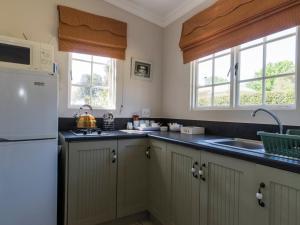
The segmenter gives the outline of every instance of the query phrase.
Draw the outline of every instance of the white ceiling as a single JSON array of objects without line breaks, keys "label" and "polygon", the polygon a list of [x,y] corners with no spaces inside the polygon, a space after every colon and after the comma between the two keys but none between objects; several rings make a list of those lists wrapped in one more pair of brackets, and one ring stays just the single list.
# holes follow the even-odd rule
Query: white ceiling
[{"label": "white ceiling", "polygon": [[158,25],[162,27],[165,27],[191,10],[196,7],[203,3],[212,0],[103,0],[129,12],[140,17]]}]

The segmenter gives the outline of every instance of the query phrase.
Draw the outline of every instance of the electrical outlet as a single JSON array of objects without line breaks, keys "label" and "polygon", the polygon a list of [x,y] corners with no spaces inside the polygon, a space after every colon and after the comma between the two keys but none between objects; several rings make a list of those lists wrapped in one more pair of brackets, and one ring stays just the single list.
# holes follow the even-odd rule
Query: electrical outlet
[{"label": "electrical outlet", "polygon": [[142,118],[149,118],[151,114],[151,110],[148,108],[143,108],[142,111]]}]

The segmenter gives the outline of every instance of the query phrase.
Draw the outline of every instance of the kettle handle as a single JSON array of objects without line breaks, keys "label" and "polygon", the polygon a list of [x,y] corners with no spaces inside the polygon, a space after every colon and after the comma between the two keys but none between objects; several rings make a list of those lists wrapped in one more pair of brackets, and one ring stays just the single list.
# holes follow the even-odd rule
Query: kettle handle
[{"label": "kettle handle", "polygon": [[80,115],[82,110],[85,108],[88,108],[92,113],[93,109],[92,106],[88,104],[84,104],[86,105],[82,105],[79,109],[78,112],[73,116],[76,118]]},{"label": "kettle handle", "polygon": [[85,107],[91,110],[92,112],[93,110],[93,109],[91,105],[87,104],[83,105],[80,107],[80,111],[81,110]]}]

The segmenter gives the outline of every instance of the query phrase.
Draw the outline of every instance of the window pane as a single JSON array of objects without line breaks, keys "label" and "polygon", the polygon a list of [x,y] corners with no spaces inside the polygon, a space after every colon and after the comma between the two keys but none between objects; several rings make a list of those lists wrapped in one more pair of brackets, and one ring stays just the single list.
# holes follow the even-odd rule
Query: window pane
[{"label": "window pane", "polygon": [[266,79],[266,104],[273,105],[284,105],[295,104],[295,76],[288,76],[284,77],[272,78]]},{"label": "window pane", "polygon": [[71,105],[77,105],[90,104],[90,88],[88,87],[82,87],[72,86],[71,89]]},{"label": "window pane", "polygon": [[82,85],[90,84],[91,78],[91,63],[74,60],[72,62],[72,84],[84,84]]},{"label": "window pane", "polygon": [[231,51],[231,49],[228,49],[221,51],[217,53],[215,53],[215,56],[221,56],[219,55],[229,54]]},{"label": "window pane", "polygon": [[240,83],[239,87],[240,89],[239,94],[240,92],[240,96],[239,104],[243,106],[244,105],[261,105],[262,103],[262,80],[258,80],[260,81],[256,81]]},{"label": "window pane", "polygon": [[108,66],[100,64],[93,64],[93,83],[94,85],[103,86],[108,86],[109,84],[109,70]]},{"label": "window pane", "polygon": [[212,87],[207,87],[203,88],[199,88],[197,91],[197,106],[200,107],[211,106],[212,92]]},{"label": "window pane", "polygon": [[109,91],[107,89],[103,89],[96,87],[94,88],[92,88],[92,93],[91,102],[93,106],[98,107],[108,108],[109,106]]},{"label": "window pane", "polygon": [[257,39],[243,44],[241,46],[242,49],[245,48],[259,44],[263,42],[263,38],[259,38],[261,39]]},{"label": "window pane", "polygon": [[241,51],[240,56],[241,61],[240,66],[240,80],[245,80],[250,79],[257,78],[262,76],[263,60],[263,46],[259,46],[257,47],[256,47]]},{"label": "window pane", "polygon": [[295,36],[281,40],[269,43],[267,45],[266,76],[271,76],[280,74],[293,73],[295,72],[295,68],[296,44],[296,37]]},{"label": "window pane", "polygon": [[72,58],[75,59],[83,60],[87,61],[91,61],[92,57],[89,55],[76,53],[72,53]]},{"label": "window pane", "polygon": [[110,64],[111,62],[111,58],[104,57],[94,56],[93,59],[94,62],[105,64]]},{"label": "window pane", "polygon": [[279,32],[276,33],[271,35],[267,36],[267,40],[270,40],[282,37],[288,35],[292,34],[296,34],[296,27],[289,29]]},{"label": "window pane", "polygon": [[197,78],[198,82],[198,86],[204,86],[212,84],[212,60],[210,60],[198,64],[198,76]]},{"label": "window pane", "polygon": [[214,88],[214,105],[217,106],[229,106],[230,104],[230,84],[226,84],[228,85],[224,85],[216,86]]},{"label": "window pane", "polygon": [[210,60],[198,64],[198,73],[197,80],[198,86],[204,86],[212,84],[212,60]]},{"label": "window pane", "polygon": [[221,83],[225,83],[230,82],[230,75],[229,71],[231,66],[231,55],[225,55],[227,56],[220,57],[215,59],[215,68],[214,83],[216,84]]}]

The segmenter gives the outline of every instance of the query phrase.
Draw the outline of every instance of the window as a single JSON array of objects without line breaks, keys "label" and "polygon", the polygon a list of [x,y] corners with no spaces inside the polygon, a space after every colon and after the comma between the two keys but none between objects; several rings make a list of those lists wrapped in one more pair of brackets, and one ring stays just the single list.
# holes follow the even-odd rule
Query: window
[{"label": "window", "polygon": [[92,107],[100,109],[116,109],[116,63],[114,59],[96,56],[74,53],[70,53],[70,60],[71,67],[70,75],[71,73],[69,84],[69,105],[72,107],[76,107],[80,106],[84,104],[90,104]]},{"label": "window", "polygon": [[288,107],[295,106],[296,102],[296,81],[297,49],[297,28],[291,28],[241,45],[197,60],[192,63],[193,86],[192,95],[192,105],[194,109],[213,108],[248,108],[253,106],[278,107]]},{"label": "window", "polygon": [[218,107],[224,107],[230,106],[230,102],[231,70],[232,62],[231,57],[231,50],[229,49],[224,51],[214,54],[196,61],[196,66],[195,70],[196,74],[195,85],[196,86],[195,91],[195,99],[197,107],[209,107],[213,106]]}]

